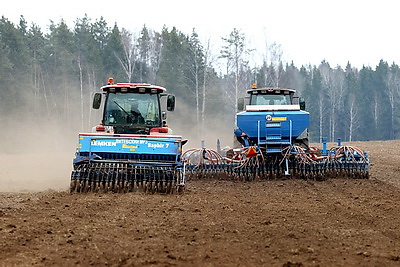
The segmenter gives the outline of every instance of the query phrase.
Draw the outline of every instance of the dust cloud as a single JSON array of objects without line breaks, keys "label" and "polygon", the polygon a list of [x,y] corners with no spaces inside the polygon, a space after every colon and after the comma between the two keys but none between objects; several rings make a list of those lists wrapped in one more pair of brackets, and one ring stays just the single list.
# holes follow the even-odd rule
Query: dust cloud
[{"label": "dust cloud", "polygon": [[74,135],[72,129],[63,129],[62,126],[46,122],[39,123],[39,126],[28,122],[20,123],[15,123],[10,121],[5,124],[5,128],[1,131],[0,136],[2,143],[0,154],[1,167],[0,170],[0,192],[24,192],[50,190],[67,190],[68,188],[74,155],[77,139],[77,131]]},{"label": "dust cloud", "polygon": [[[34,122],[27,120],[23,121],[13,118],[8,119],[2,118],[3,129],[0,133],[1,146],[0,155],[1,166],[0,171],[0,192],[27,192],[49,190],[63,191],[68,190],[73,160],[78,139],[78,132],[87,132],[100,121],[99,114],[93,114],[89,124],[83,131],[79,114],[74,115],[71,123],[66,125],[56,119],[43,118]],[[191,148],[201,148],[201,141],[204,141],[206,148],[216,149],[218,138],[222,149],[233,144],[233,115],[228,115],[223,113],[207,114],[203,131],[197,124],[196,112],[194,108],[178,99],[177,106],[174,112],[168,112],[167,119],[169,126],[173,130],[173,134],[180,135],[189,142],[184,146],[184,151]]]},{"label": "dust cloud", "polygon": [[201,148],[203,140],[205,147],[212,149],[216,149],[217,145],[217,140],[219,140],[221,148],[228,146],[233,147],[234,114],[224,114],[224,112],[217,112],[213,114],[206,114],[204,126],[202,130],[201,123],[197,125],[196,112],[196,108],[188,105],[186,103],[178,102],[174,112],[168,112],[167,119],[169,126],[173,130],[173,134],[182,135],[183,139],[187,139],[188,141],[183,148],[184,151],[193,148]]}]

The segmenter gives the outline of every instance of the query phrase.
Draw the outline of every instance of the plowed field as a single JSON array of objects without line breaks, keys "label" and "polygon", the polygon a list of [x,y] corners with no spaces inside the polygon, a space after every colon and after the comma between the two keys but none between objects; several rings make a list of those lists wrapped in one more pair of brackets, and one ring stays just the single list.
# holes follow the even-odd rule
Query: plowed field
[{"label": "plowed field", "polygon": [[[27,173],[15,172],[21,165],[14,164],[16,159],[27,169],[23,162],[34,162],[35,155],[1,155],[3,169],[0,174],[0,266],[172,266],[400,266],[400,155],[400,141],[377,141],[352,144],[367,150],[372,163],[370,180],[331,179],[326,181],[280,180],[246,183],[238,182],[202,180],[188,181],[185,195],[147,195],[143,193],[113,194],[70,194],[66,192],[69,179],[70,158],[64,164],[53,163],[52,158],[36,162]],[[35,191],[20,191],[31,188]],[[8,168],[12,163],[14,168]]]}]

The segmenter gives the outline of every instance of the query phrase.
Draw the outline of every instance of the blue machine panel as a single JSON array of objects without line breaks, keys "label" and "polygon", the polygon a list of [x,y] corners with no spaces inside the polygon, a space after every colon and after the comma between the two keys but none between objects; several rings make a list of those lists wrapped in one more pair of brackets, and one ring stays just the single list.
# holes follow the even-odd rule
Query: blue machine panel
[{"label": "blue machine panel", "polygon": [[79,134],[79,144],[78,149],[80,153],[85,152],[94,153],[99,152],[112,153],[143,154],[172,155],[176,155],[180,154],[181,146],[181,138],[177,137],[165,137],[167,138],[159,137],[154,137],[150,136],[146,137],[107,136],[89,135],[85,134],[85,135]]},{"label": "blue machine panel", "polygon": [[279,136],[282,138],[290,138],[288,137],[297,138],[309,125],[309,113],[301,110],[289,110],[285,111],[248,111],[237,114],[237,124],[238,128],[247,134],[251,139],[257,138],[259,133],[261,139],[264,139],[268,136]]}]

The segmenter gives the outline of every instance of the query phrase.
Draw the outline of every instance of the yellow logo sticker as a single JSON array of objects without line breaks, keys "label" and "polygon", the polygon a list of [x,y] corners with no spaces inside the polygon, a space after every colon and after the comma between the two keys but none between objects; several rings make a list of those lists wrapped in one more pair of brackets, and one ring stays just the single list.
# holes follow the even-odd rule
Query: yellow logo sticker
[{"label": "yellow logo sticker", "polygon": [[134,149],[138,148],[138,146],[134,146],[123,144],[122,143],[122,148]]},{"label": "yellow logo sticker", "polygon": [[286,121],[287,119],[287,117],[272,117],[272,121]]}]

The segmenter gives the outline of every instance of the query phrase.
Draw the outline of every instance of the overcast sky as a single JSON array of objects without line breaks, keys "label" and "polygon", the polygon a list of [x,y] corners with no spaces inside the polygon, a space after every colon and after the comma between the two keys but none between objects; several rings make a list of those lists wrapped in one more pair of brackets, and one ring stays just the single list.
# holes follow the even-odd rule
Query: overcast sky
[{"label": "overcast sky", "polygon": [[194,27],[202,40],[210,39],[215,51],[219,51],[221,37],[227,37],[234,27],[239,29],[246,35],[248,48],[256,49],[261,55],[265,50],[265,44],[277,43],[282,46],[284,61],[293,61],[297,67],[309,63],[317,65],[324,59],[333,66],[340,65],[344,67],[348,61],[354,66],[360,68],[364,65],[375,67],[381,58],[390,63],[395,62],[400,65],[400,5],[397,0],[362,1],[350,0],[262,0],[258,1],[248,0],[239,1],[235,0],[202,0],[196,1],[174,0],[139,0],[123,1],[117,0],[109,1],[99,0],[95,1],[75,0],[62,1],[44,0],[3,0],[0,9],[0,14],[17,24],[22,14],[27,21],[37,23],[45,33],[50,20],[58,23],[62,17],[72,29],[75,20],[87,14],[93,21],[103,16],[111,27],[116,22],[120,28],[136,31],[145,25],[160,32],[164,24],[170,29],[174,26],[179,30],[189,35]]}]

